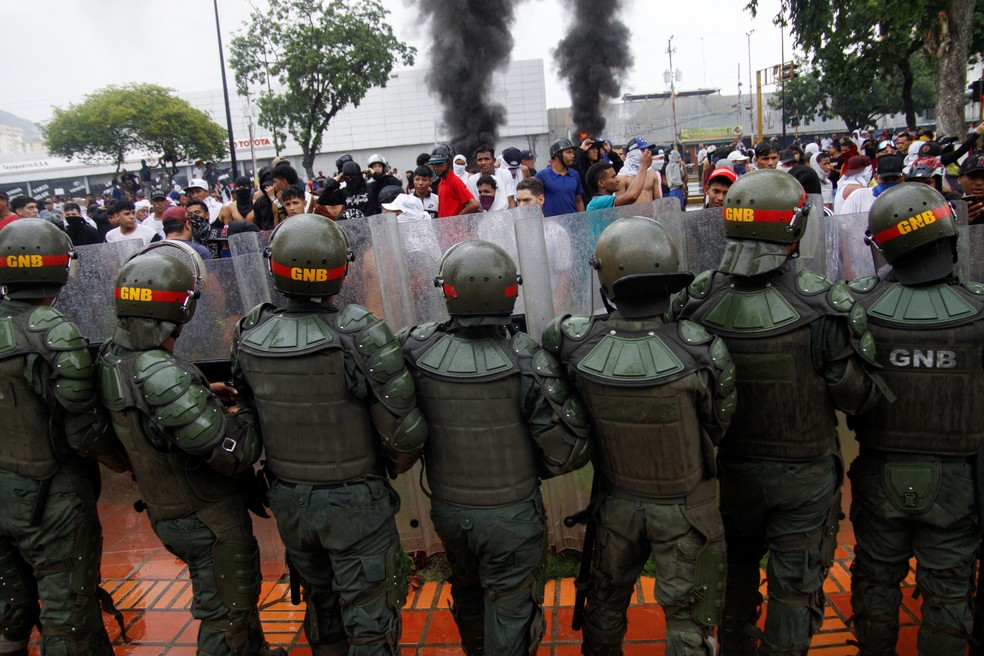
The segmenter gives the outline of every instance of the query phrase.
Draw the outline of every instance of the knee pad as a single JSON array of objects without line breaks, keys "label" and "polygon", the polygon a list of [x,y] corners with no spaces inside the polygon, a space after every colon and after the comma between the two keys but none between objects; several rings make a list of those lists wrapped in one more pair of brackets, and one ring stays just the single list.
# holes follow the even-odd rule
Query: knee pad
[{"label": "knee pad", "polygon": [[256,542],[237,543],[217,540],[213,546],[213,566],[215,570],[219,597],[225,605],[233,611],[245,613],[255,609],[259,596],[261,581],[258,546]]}]

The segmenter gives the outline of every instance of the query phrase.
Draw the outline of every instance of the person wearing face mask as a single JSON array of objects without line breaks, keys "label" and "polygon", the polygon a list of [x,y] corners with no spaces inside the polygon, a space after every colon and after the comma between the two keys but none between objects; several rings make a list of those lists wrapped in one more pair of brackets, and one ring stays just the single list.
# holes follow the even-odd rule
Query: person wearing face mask
[{"label": "person wearing face mask", "polygon": [[233,200],[225,205],[220,212],[219,217],[223,224],[227,224],[231,221],[239,221],[244,220],[250,222],[254,222],[254,214],[252,182],[248,176],[239,176],[234,180]]},{"label": "person wearing face mask", "polygon": [[865,187],[854,191],[844,202],[841,208],[843,214],[866,212],[872,207],[875,199],[889,188],[900,183],[903,178],[903,157],[899,155],[882,155],[878,161],[878,172],[876,176],[877,184],[873,187]]},{"label": "person wearing face mask", "polygon": [[342,163],[339,175],[334,179],[328,180],[322,193],[318,200],[318,204],[332,208],[339,208],[344,202],[344,208],[337,216],[337,221],[374,215],[379,213],[379,206],[370,204],[369,189],[358,163],[350,160]]},{"label": "person wearing face mask", "polygon": [[865,156],[856,155],[848,160],[835,192],[833,205],[834,213],[839,214],[843,213],[842,209],[845,201],[854,191],[867,187],[871,179],[872,174],[871,159]]},{"label": "person wearing face mask", "polygon": [[465,156],[461,154],[456,154],[452,161],[453,174],[458,177],[463,182],[467,184],[470,175],[467,169],[467,161]]},{"label": "person wearing face mask", "polygon": [[820,182],[823,201],[825,208],[832,209],[833,205],[833,185],[829,177],[830,169],[831,171],[830,155],[825,152],[815,152],[811,155],[810,162],[810,167],[816,172]]},{"label": "person wearing face mask", "polygon": [[[487,144],[482,144],[475,151],[475,161],[479,172],[466,179],[466,185],[473,196],[477,198],[485,211],[494,211],[516,207],[515,196],[515,181],[511,173],[505,169],[495,168],[495,153],[493,147]],[[480,186],[485,177],[491,178],[495,183],[491,201],[483,201]]]},{"label": "person wearing face mask", "polygon": [[652,164],[644,167],[641,164],[643,150],[652,150],[653,146],[642,137],[638,136],[630,140],[625,149],[626,154],[623,166],[618,172],[617,178],[619,185],[617,195],[623,195],[627,193],[633,181],[637,175],[645,175],[646,179],[635,203],[650,203],[656,198],[662,197],[661,175],[655,168],[656,155],[650,160]]},{"label": "person wearing face mask", "polygon": [[496,179],[489,175],[483,175],[478,180],[476,185],[478,194],[477,198],[483,210],[487,212],[492,210],[495,203],[497,192],[497,184]]}]

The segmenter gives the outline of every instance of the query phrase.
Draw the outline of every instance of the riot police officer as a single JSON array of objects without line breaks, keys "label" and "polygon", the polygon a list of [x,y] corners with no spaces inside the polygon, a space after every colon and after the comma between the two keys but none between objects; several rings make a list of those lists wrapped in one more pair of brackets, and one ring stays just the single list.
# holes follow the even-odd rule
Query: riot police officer
[{"label": "riot police officer", "polygon": [[359,305],[334,306],[332,300],[340,291],[353,257],[344,232],[332,221],[313,215],[298,215],[278,225],[267,253],[274,286],[288,297],[285,308],[263,303],[245,316],[236,328],[233,356],[233,381],[241,395],[242,412],[257,415],[272,479],[268,499],[294,571],[306,593],[305,631],[309,642],[318,656],[353,654],[399,654],[400,612],[407,591],[402,551],[394,520],[400,500],[386,479],[387,468],[393,477],[413,466],[428,431],[416,405],[414,385],[397,342],[386,323]]},{"label": "riot police officer", "polygon": [[[735,362],[739,405],[719,452],[721,499],[728,551],[728,576],[720,639],[723,654],[776,654],[804,654],[823,619],[823,581],[832,562],[840,510],[841,458],[836,432],[835,408],[854,415],[876,403],[880,394],[872,376],[874,343],[866,327],[865,314],[844,283],[835,283],[808,271],[795,272],[789,266],[808,223],[807,196],[796,179],[783,171],[763,170],[743,176],[727,192],[723,214],[727,245],[718,270],[701,273],[679,299],[679,316],[692,319],[724,339]],[[759,562],[768,550],[769,607],[764,635],[755,626],[761,604]]]},{"label": "riot police officer", "polygon": [[514,262],[502,248],[484,240],[459,242],[444,254],[435,283],[443,293],[451,321],[414,326],[401,335],[430,432],[424,451],[424,466],[432,503],[431,515],[451,566],[452,611],[466,655],[516,656],[535,653],[546,627],[542,611],[547,535],[539,478],[569,472],[588,462],[588,430],[582,406],[571,392],[557,361],[528,335],[508,329],[520,282]]},{"label": "riot police officer", "polygon": [[600,235],[591,264],[598,272],[604,298],[616,307],[608,317],[557,317],[543,335],[544,348],[559,355],[588,406],[596,444],[594,462],[597,487],[592,506],[597,535],[583,626],[583,653],[593,656],[620,656],[626,628],[626,612],[638,577],[651,553],[656,565],[656,597],[667,619],[667,655],[713,654],[713,627],[719,622],[724,593],[724,530],[716,501],[714,448],[724,433],[735,407],[734,370],[725,343],[693,322],[665,323],[660,316],[669,309],[671,295],[691,282],[694,275],[680,271],[675,247],[661,224],[641,216],[617,219]]},{"label": "riot police officer", "polygon": [[151,245],[131,257],[118,274],[115,291],[117,327],[99,353],[99,397],[111,413],[115,431],[126,450],[155,533],[170,552],[188,564],[194,595],[191,614],[201,621],[198,636],[198,653],[213,656],[252,656],[267,651],[256,610],[261,580],[258,549],[240,486],[254,474],[251,466],[259,456],[260,445],[252,426],[237,415],[225,413],[216,393],[228,398],[232,391],[222,383],[210,385],[197,368],[172,354],[183,325],[192,319],[201,290],[204,265],[193,250],[180,243],[166,241]]},{"label": "riot police officer", "polygon": [[[70,259],[75,255],[70,239],[48,220],[26,218],[15,221],[0,232],[0,424],[4,428],[0,462],[0,633],[0,653],[26,656],[31,630],[40,618],[42,654],[111,656],[113,651],[102,621],[96,594],[100,579],[101,529],[96,508],[97,466],[84,456],[111,456],[118,451],[103,410],[98,407],[92,360],[80,330],[50,305],[68,279]],[[106,458],[107,463],[122,471],[122,461]]]},{"label": "riot police officer", "polygon": [[892,266],[875,277],[858,279],[849,284],[867,313],[886,381],[899,400],[891,405],[883,402],[852,420],[861,449],[849,472],[852,486],[851,518],[857,542],[852,573],[853,627],[862,655],[895,654],[899,629],[900,583],[908,573],[910,556],[917,557],[916,584],[922,600],[922,619],[917,641],[920,655],[965,654],[973,621],[971,608],[975,555],[981,539],[972,460],[984,445],[984,284],[957,280],[954,274],[957,237],[951,208],[942,195],[925,184],[905,183],[890,189],[876,199],[869,213],[867,237]]}]

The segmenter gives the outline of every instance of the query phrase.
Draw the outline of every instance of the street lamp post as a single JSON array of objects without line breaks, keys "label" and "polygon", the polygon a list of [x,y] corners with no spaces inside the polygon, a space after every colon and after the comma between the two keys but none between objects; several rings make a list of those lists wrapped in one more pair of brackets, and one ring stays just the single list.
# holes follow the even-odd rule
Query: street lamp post
[{"label": "street lamp post", "polygon": [[746,33],[748,45],[748,73],[749,103],[749,111],[750,131],[752,131],[752,137],[753,145],[757,142],[753,118],[753,109],[752,78],[751,55],[750,37],[754,33],[754,29]]},{"label": "street lamp post", "polygon": [[672,46],[672,41],[674,37],[671,35],[668,42],[667,52],[669,56],[670,76],[671,106],[672,104],[674,134],[673,139],[673,147],[675,148],[678,141],[677,112],[675,102],[675,72],[673,67],[672,56],[674,49]]}]

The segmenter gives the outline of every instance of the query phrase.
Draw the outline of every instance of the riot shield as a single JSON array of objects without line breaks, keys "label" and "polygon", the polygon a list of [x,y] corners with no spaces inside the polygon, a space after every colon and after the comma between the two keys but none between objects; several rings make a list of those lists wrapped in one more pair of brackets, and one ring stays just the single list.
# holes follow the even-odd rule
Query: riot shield
[{"label": "riot shield", "polygon": [[175,354],[192,362],[229,361],[235,327],[240,318],[252,308],[245,303],[241,294],[237,270],[234,258],[206,259],[205,266],[208,276],[197,303],[194,317],[182,327],[181,337],[175,343]]},{"label": "riot shield", "polygon": [[74,264],[74,273],[57,297],[54,306],[77,325],[90,344],[99,344],[111,336],[116,324],[114,291],[117,275],[129,257],[144,245],[139,240],[128,240],[119,242],[77,246],[78,258]]},{"label": "riot shield", "polygon": [[273,287],[272,277],[269,272],[268,263],[263,254],[268,242],[269,233],[255,232],[233,234],[229,238],[228,243],[235,274],[235,281],[244,308],[248,311],[262,303],[272,303],[279,306],[286,302],[285,297]]},{"label": "riot shield", "polygon": [[661,214],[656,218],[668,230],[676,245],[680,260],[680,269],[697,274],[707,270],[717,269],[721,261],[725,246],[724,224],[722,208],[707,208],[688,212],[670,212]]},{"label": "riot shield", "polygon": [[875,253],[865,240],[868,217],[866,213],[836,215],[825,217],[826,260],[826,276],[833,281],[844,280],[848,281],[857,278],[876,275],[876,264]]},{"label": "riot shield", "polygon": [[968,225],[968,207],[966,202],[961,199],[949,202],[954,210],[954,223],[958,234],[957,251],[957,259],[955,267],[955,272],[959,279],[977,281],[982,278],[975,276],[975,267],[972,241],[976,233],[971,231],[971,226]]},{"label": "riot shield", "polygon": [[984,282],[984,224],[960,227],[960,240],[963,244],[963,264],[960,274],[962,280],[978,282]]},{"label": "riot shield", "polygon": [[826,267],[826,228],[827,218],[824,211],[822,198],[821,194],[809,194],[806,205],[809,209],[809,217],[805,233],[799,243],[799,256],[793,260],[794,267],[797,271],[808,270],[823,276],[827,276]]}]

